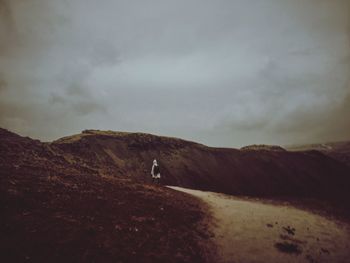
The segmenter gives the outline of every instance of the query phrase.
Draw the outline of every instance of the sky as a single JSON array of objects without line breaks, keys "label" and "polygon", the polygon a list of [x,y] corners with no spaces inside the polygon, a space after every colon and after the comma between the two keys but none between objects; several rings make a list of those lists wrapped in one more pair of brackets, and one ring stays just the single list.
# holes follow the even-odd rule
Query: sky
[{"label": "sky", "polygon": [[350,140],[350,0],[248,0],[103,0],[0,0],[0,126],[22,135],[45,141],[49,141],[90,129],[143,132],[192,140],[211,146],[236,147],[252,144],[274,144],[283,145]]}]

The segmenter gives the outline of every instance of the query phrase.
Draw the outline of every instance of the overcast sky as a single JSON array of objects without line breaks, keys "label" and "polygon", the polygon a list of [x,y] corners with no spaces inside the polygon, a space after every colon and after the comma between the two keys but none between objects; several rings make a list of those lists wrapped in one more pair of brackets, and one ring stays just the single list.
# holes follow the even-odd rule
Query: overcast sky
[{"label": "overcast sky", "polygon": [[136,131],[179,137],[200,142],[212,146],[236,147],[257,143],[281,145],[350,139],[350,0],[158,0],[93,1],[85,0],[0,0],[0,126],[23,135],[47,141],[89,129]]}]

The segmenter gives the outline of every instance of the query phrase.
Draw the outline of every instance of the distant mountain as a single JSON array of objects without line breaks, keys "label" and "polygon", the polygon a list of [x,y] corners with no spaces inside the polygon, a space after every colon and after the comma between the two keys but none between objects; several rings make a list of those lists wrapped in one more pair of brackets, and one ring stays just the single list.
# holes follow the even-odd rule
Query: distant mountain
[{"label": "distant mountain", "polygon": [[291,151],[299,151],[316,150],[321,152],[350,166],[350,141],[345,141],[341,142],[337,142],[314,144],[298,145],[288,146],[287,149]]}]

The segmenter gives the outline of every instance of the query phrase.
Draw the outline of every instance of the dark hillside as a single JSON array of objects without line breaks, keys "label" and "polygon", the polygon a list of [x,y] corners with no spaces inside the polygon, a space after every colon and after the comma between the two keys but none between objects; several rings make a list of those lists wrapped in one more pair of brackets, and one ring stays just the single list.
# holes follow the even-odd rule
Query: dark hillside
[{"label": "dark hillside", "polygon": [[205,248],[209,234],[203,226],[204,211],[200,202],[193,198],[163,187],[150,185],[150,171],[153,158],[157,158],[160,164],[163,184],[168,184],[232,194],[281,199],[318,200],[349,208],[350,188],[350,167],[340,161],[318,151],[287,151],[277,146],[251,146],[241,149],[213,148],[184,140],[141,133],[127,133],[89,130],[77,135],[66,137],[51,143],[45,143],[20,136],[0,128],[0,210],[1,215],[0,230],[1,262],[20,262],[30,259],[34,262],[60,262],[70,259],[74,262],[141,262],[197,262],[210,261]]},{"label": "dark hillside", "polygon": [[93,131],[89,130],[78,135],[64,138],[52,143],[50,147],[57,147],[72,163],[81,164],[100,173],[118,177],[131,178],[143,182],[150,181],[150,167],[154,158],[160,161],[163,178],[163,183],[167,184],[234,194],[256,196],[275,197],[279,196],[315,198],[327,200],[342,200],[349,197],[350,177],[350,168],[340,162],[317,151],[290,152],[278,147],[247,147],[242,150],[223,148],[212,148],[199,144],[178,139],[139,133],[124,133]]},{"label": "dark hillside", "polygon": [[316,150],[321,152],[329,156],[350,166],[350,143],[349,141],[346,141],[342,142],[335,142],[331,143],[315,144],[302,145],[290,146],[289,145],[288,150],[293,151],[305,151]]},{"label": "dark hillside", "polygon": [[166,188],[141,184],[129,179],[123,179],[122,176],[111,178],[100,172],[99,166],[93,165],[88,166],[84,163],[74,162],[59,149],[54,146],[18,136],[5,130],[0,130],[0,262],[203,262],[211,260],[205,249],[209,233],[205,230],[203,205],[193,198]]}]

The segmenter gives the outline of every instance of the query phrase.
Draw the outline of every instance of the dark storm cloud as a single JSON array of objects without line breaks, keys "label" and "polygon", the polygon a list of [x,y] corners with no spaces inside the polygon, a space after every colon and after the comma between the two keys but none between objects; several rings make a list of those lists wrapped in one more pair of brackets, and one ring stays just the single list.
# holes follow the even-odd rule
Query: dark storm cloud
[{"label": "dark storm cloud", "polygon": [[253,143],[284,144],[349,139],[349,86],[350,61],[349,30],[350,3],[346,0],[286,0],[246,1],[240,0],[118,1],[75,0],[71,1],[35,0],[24,1],[0,0],[0,125],[25,135],[49,140],[88,128],[152,132],[158,134],[178,136],[203,142],[210,145],[237,146]]}]

